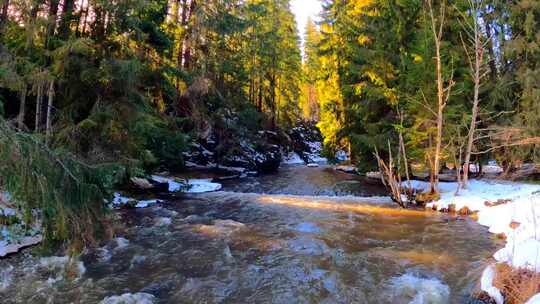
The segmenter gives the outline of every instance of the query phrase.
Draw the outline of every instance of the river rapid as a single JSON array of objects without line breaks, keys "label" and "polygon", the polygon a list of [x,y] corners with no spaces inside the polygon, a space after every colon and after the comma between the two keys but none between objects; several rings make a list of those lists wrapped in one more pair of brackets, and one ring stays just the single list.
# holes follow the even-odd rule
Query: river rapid
[{"label": "river rapid", "polygon": [[115,211],[120,226],[118,236],[103,247],[85,252],[79,260],[70,264],[65,258],[42,258],[31,255],[30,250],[0,261],[0,298],[2,303],[98,303],[107,297],[129,293],[145,293],[152,296],[139,296],[140,303],[227,303],[467,303],[483,269],[497,245],[487,230],[469,218],[419,210],[399,210],[383,195],[385,190],[360,177],[336,171],[329,167],[285,166],[276,174],[224,182],[222,192],[183,195],[148,208]]}]

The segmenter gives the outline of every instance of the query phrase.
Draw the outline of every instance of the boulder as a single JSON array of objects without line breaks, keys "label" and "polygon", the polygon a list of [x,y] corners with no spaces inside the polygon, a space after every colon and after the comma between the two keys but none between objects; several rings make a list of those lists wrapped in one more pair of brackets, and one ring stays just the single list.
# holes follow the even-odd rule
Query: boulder
[{"label": "boulder", "polygon": [[159,193],[168,192],[168,183],[160,182],[150,179],[136,177],[132,177],[128,185],[128,192],[133,193]]}]

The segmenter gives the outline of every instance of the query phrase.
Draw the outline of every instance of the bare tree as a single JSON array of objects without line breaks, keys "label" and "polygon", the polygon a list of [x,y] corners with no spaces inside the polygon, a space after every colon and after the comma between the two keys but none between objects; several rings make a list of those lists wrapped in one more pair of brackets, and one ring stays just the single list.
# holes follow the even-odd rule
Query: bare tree
[{"label": "bare tree", "polygon": [[437,110],[436,114],[437,128],[437,132],[435,140],[435,151],[431,175],[431,192],[433,193],[438,192],[439,174],[441,158],[444,115],[444,110],[447,104],[451,94],[451,90],[454,84],[452,73],[445,88],[442,63],[441,46],[446,13],[446,1],[441,1],[439,9],[439,14],[435,18],[432,0],[426,0],[431,23],[431,27],[435,48],[435,52],[437,87]]},{"label": "bare tree", "polygon": [[[462,187],[466,188],[468,183],[469,175],[470,160],[474,142],[480,102],[479,92],[481,87],[481,81],[489,72],[484,61],[485,48],[490,39],[485,39],[479,24],[480,10],[483,5],[483,0],[468,0],[470,14],[472,18],[468,18],[462,12],[463,20],[462,25],[467,36],[465,40],[461,34],[460,37],[469,63],[470,73],[474,86],[472,113],[467,139],[467,144],[464,157],[464,167],[463,172]],[[468,42],[473,48],[467,46]]]}]

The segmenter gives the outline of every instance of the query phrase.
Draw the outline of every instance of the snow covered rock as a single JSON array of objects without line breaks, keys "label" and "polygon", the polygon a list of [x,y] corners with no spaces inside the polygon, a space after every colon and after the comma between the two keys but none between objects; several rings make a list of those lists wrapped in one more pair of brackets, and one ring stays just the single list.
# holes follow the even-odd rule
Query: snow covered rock
[{"label": "snow covered rock", "polygon": [[112,205],[115,208],[145,208],[152,205],[159,203],[159,200],[155,199],[151,200],[138,200],[131,198],[123,196],[119,193],[115,192],[113,196]]},{"label": "snow covered rock", "polygon": [[15,253],[24,248],[35,245],[39,244],[42,240],[42,236],[41,235],[38,235],[34,236],[27,236],[22,238],[22,239],[11,242],[8,242],[4,240],[0,241],[0,257],[4,257],[10,254]]},{"label": "snow covered rock", "polygon": [[180,180],[156,175],[152,175],[152,179],[159,182],[168,183],[169,187],[168,188],[170,192],[176,192],[181,191],[189,193],[199,193],[216,191],[221,189],[221,184],[212,182],[211,179],[200,179]]}]

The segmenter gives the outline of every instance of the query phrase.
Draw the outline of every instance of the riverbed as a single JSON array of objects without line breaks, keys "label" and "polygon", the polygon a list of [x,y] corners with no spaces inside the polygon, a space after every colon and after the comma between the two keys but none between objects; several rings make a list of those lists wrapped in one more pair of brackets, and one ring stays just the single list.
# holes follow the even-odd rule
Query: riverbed
[{"label": "riverbed", "polygon": [[119,227],[117,237],[100,248],[85,252],[72,267],[64,267],[60,261],[32,256],[29,251],[0,261],[0,295],[3,303],[98,303],[107,297],[129,293],[145,293],[151,295],[156,303],[466,303],[491,255],[499,245],[486,229],[469,218],[419,210],[401,210],[383,196],[385,190],[360,177],[336,171],[329,167],[286,166],[276,174],[228,181],[223,184],[223,191],[200,194],[187,194],[148,208],[117,211]]}]

